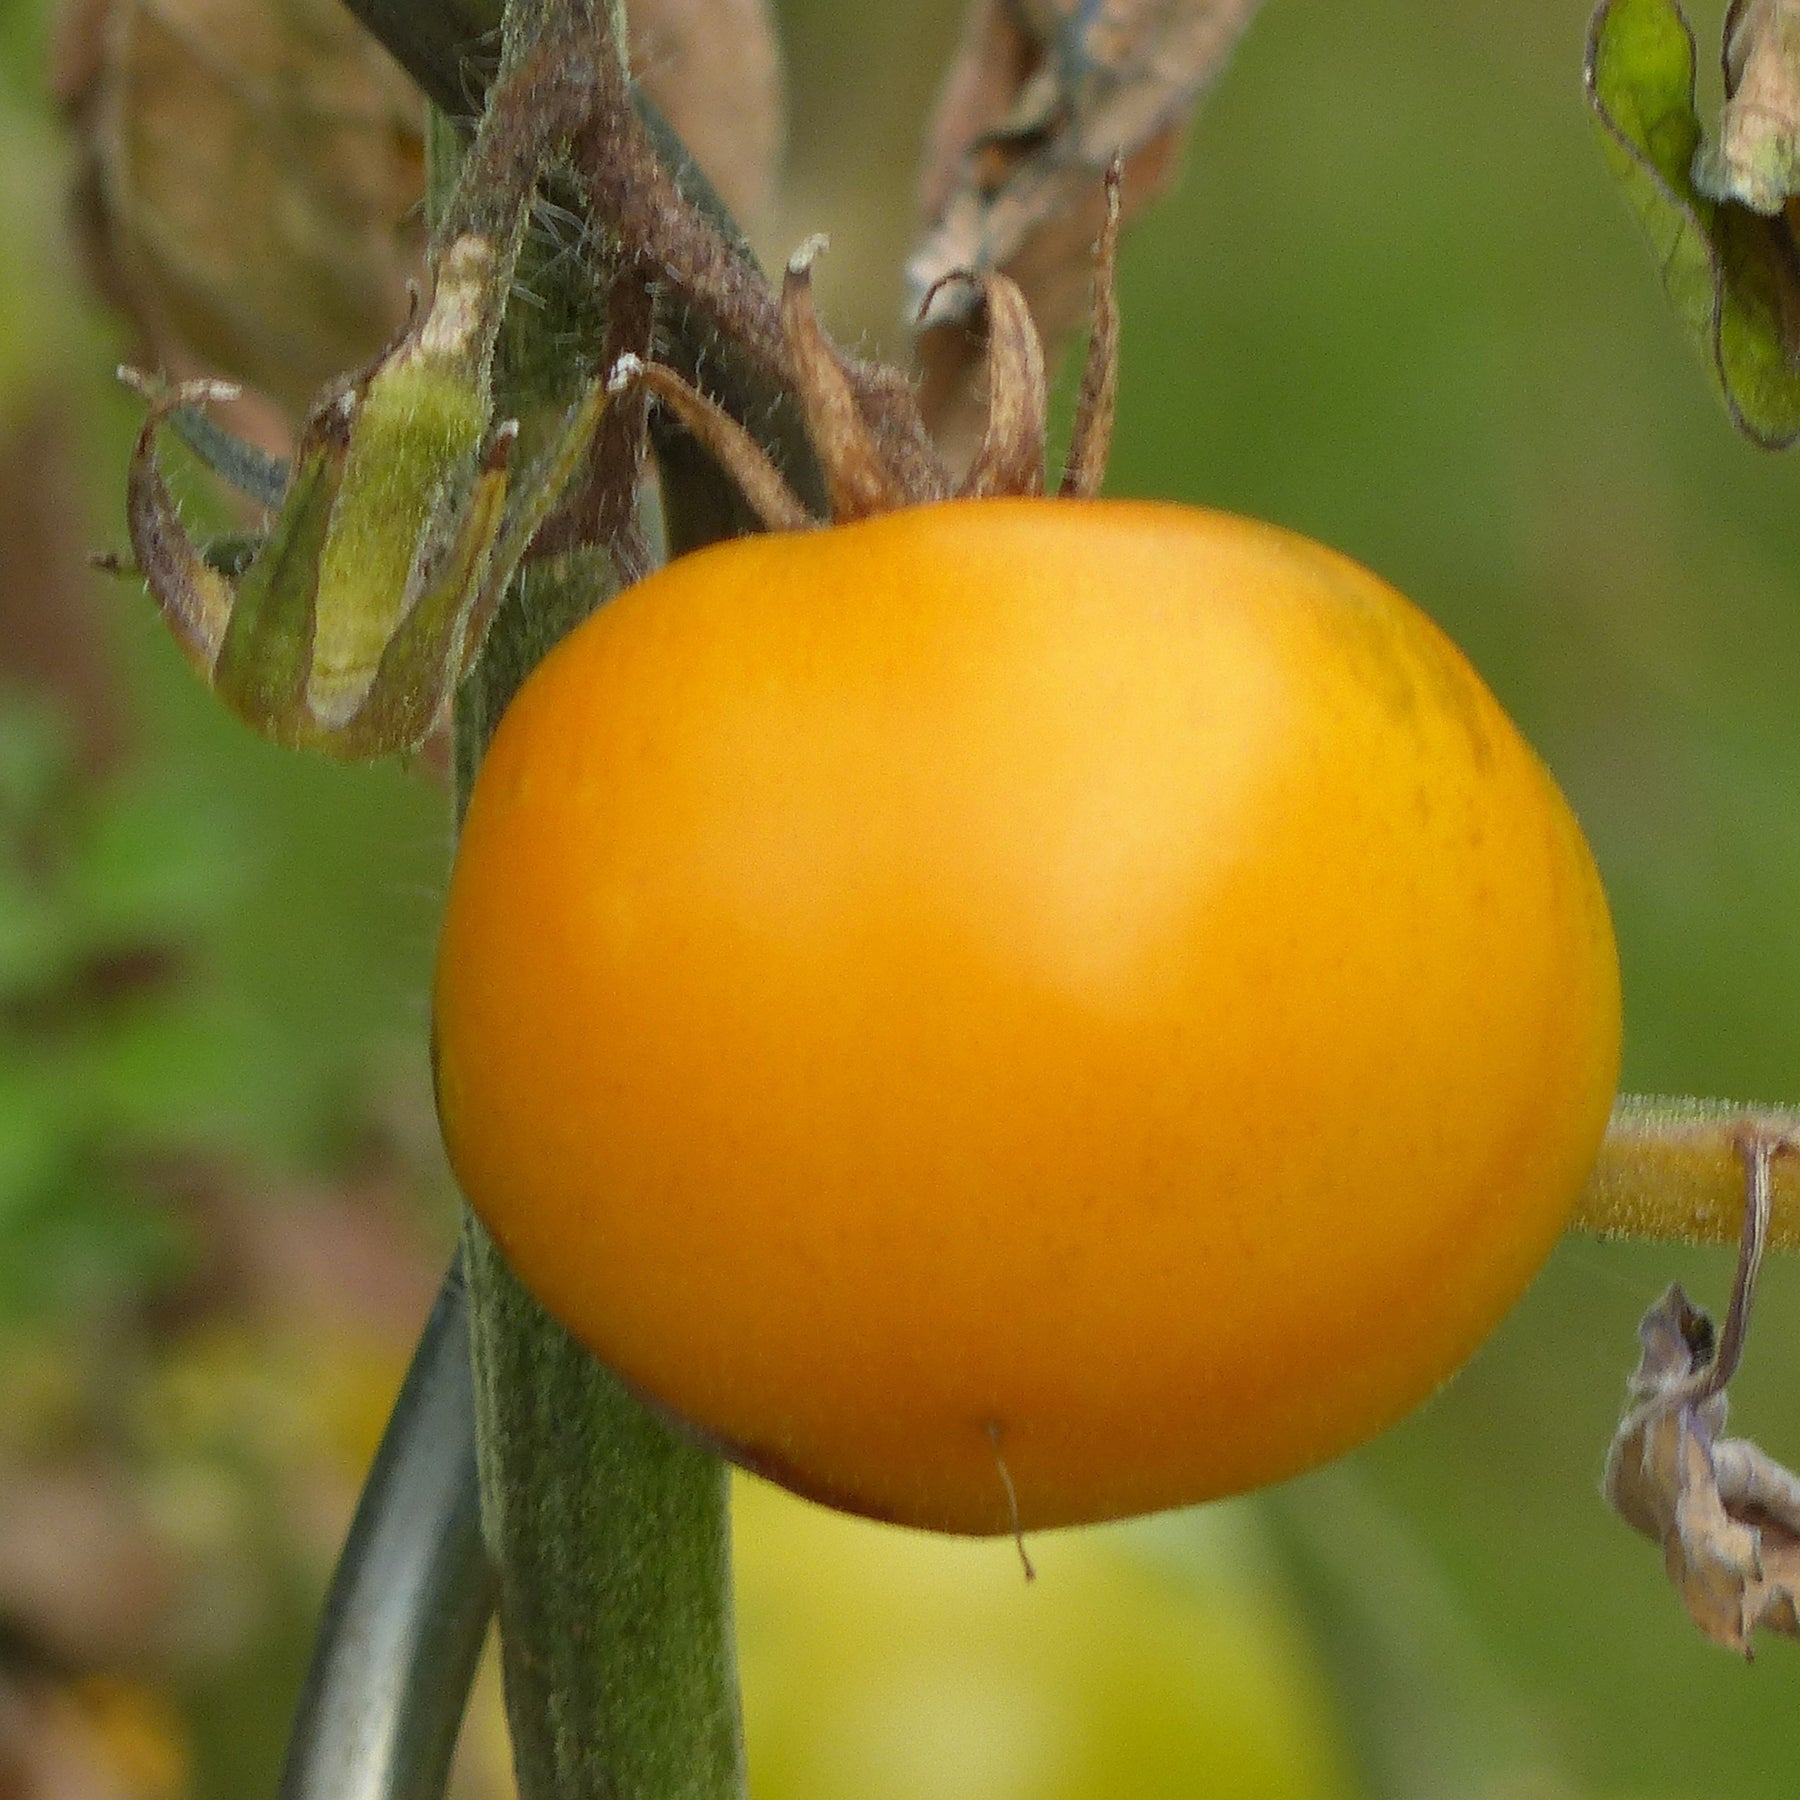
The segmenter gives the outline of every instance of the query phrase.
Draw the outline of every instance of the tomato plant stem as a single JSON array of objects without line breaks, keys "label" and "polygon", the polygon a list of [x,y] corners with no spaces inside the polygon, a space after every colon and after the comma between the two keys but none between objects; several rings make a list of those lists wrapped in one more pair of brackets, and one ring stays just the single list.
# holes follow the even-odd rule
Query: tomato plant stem
[{"label": "tomato plant stem", "polygon": [[[508,1715],[523,1800],[730,1800],[744,1791],[731,1611],[727,1472],[721,1460],[672,1435],[523,1290],[485,1230],[470,1216],[465,1228],[483,1530],[496,1569]],[[460,806],[505,703],[538,659],[619,584],[606,548],[587,544],[530,564],[503,606],[457,703],[456,766]],[[585,259],[534,258],[530,245],[520,275],[545,304],[502,334],[494,370],[497,415],[530,418],[569,406],[588,377],[556,318],[579,317],[579,341],[598,342],[601,288]],[[502,78],[555,17],[579,9],[600,50],[623,55],[623,12],[617,1],[512,0],[503,47]],[[432,155],[433,196],[441,203],[454,179],[455,154]]]},{"label": "tomato plant stem", "polygon": [[1740,1236],[1746,1181],[1742,1147],[1752,1136],[1762,1138],[1778,1146],[1771,1167],[1772,1212],[1767,1244],[1773,1249],[1800,1250],[1800,1159],[1789,1147],[1800,1149],[1800,1109],[1746,1106],[1713,1099],[1624,1096],[1618,1102],[1597,1164],[1571,1222],[1571,1230],[1608,1238],[1735,1246]]},{"label": "tomato plant stem", "polygon": [[[496,1567],[508,1715],[522,1800],[730,1800],[743,1791],[732,1617],[727,1473],[721,1460],[671,1435],[525,1291],[472,1214],[465,1225],[484,1536]],[[526,576],[464,695],[459,726],[459,786],[463,786],[507,690],[596,596],[592,581],[542,564]]]},{"label": "tomato plant stem", "polygon": [[[676,133],[636,84],[607,80],[590,14],[602,0],[530,0],[529,17],[517,2],[504,69],[493,54],[502,0],[452,0],[442,8],[400,0],[345,0],[449,120],[462,120],[488,96],[493,109],[509,111],[508,128],[484,147],[504,192],[507,166],[553,157],[569,167],[547,186],[554,206],[569,219],[587,218],[593,235],[628,249],[651,268],[672,304],[659,356],[754,433],[814,514],[823,511],[823,489],[799,411],[789,390],[773,298],[747,240]],[[737,489],[672,419],[652,418],[651,430],[662,466],[671,549],[676,553],[756,526]],[[550,285],[579,290],[593,273],[585,245]],[[546,344],[556,335],[542,315],[525,328]],[[596,343],[593,333],[565,332],[564,344]]]},{"label": "tomato plant stem", "polygon": [[727,1473],[719,1459],[673,1436],[524,1292],[484,1231],[471,1220],[465,1241],[470,1280],[484,1533],[500,1569],[499,1601],[508,1712],[520,1793],[529,1800],[725,1800],[743,1791],[731,1613]]}]

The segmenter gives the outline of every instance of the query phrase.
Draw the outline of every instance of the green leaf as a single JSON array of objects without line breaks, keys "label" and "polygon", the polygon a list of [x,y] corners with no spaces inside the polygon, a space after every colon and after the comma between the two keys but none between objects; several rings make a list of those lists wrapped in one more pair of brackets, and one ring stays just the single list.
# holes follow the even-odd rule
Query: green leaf
[{"label": "green leaf", "polygon": [[1704,139],[1694,99],[1696,56],[1692,32],[1674,0],[1605,0],[1592,22],[1585,75],[1588,100],[1600,128],[1606,159],[1651,242],[1672,305],[1702,346],[1736,426],[1760,445],[1780,449],[1800,437],[1800,283],[1795,274],[1793,241],[1785,217],[1765,218],[1731,202],[1715,203],[1696,190],[1691,171]]},{"label": "green leaf", "polygon": [[35,822],[68,787],[74,765],[73,733],[68,721],[52,707],[12,690],[0,697],[0,825],[12,833]]},{"label": "green leaf", "polygon": [[0,1041],[0,1329],[139,1292],[176,1274],[183,1256],[182,1228],[170,1209],[145,1191],[136,1153],[161,1139],[169,1145],[191,1141],[145,1107],[145,1095],[127,1092],[115,1077],[117,1031],[81,1043],[23,1048]]},{"label": "green leaf", "polygon": [[1344,1724],[1368,1793],[1384,1800],[1436,1800],[1444,1794],[1574,1796],[1589,1793],[1561,1755],[1539,1695],[1520,1687],[1464,1609],[1460,1595],[1403,1518],[1365,1481],[1354,1461],[1345,1461],[1257,1497],[1256,1512],[1267,1548],[1342,1702]]},{"label": "green leaf", "polygon": [[1651,241],[1670,298],[1681,318],[1709,342],[1714,315],[1715,263],[1710,240],[1713,208],[1693,190],[1690,171],[1702,134],[1694,103],[1695,48],[1691,30],[1673,0],[1609,0],[1595,17],[1589,52],[1586,89],[1600,124],[1608,162]]},{"label": "green leaf", "polygon": [[70,1170],[63,1181],[40,1190],[27,1205],[0,1219],[0,1328],[14,1328],[102,1305],[168,1281],[181,1271],[191,1249],[174,1215],[145,1205],[139,1196],[103,1169]]},{"label": "green leaf", "polygon": [[181,787],[156,773],[141,770],[112,778],[107,787],[93,795],[74,831],[74,856],[65,885],[64,904],[81,929],[88,948],[101,953],[153,946],[180,947],[192,942],[236,901],[245,880],[241,860],[227,833],[212,814],[196,809]]},{"label": "green leaf", "polygon": [[1721,269],[1719,314],[1716,333],[1717,366],[1735,422],[1748,435],[1768,448],[1784,448],[1800,436],[1800,278],[1796,275],[1791,229],[1784,217],[1767,218],[1728,203],[1718,208],[1714,238]]},{"label": "green leaf", "polygon": [[28,1063],[22,1056],[0,1057],[0,1238],[12,1228],[12,1222],[30,1210],[41,1193],[64,1179],[76,1155],[77,1123],[70,1117],[74,1109],[60,1081],[61,1064]]},{"label": "green leaf", "polygon": [[242,1075],[230,1036],[184,993],[174,998],[150,999],[120,1010],[80,1048],[79,1072],[91,1117],[102,1126],[106,1142],[131,1148],[155,1147],[193,1151],[201,1147],[237,1147]]},{"label": "green leaf", "polygon": [[65,981],[79,954],[78,935],[58,896],[31,879],[28,871],[0,856],[0,1002],[32,1001],[52,992]]}]

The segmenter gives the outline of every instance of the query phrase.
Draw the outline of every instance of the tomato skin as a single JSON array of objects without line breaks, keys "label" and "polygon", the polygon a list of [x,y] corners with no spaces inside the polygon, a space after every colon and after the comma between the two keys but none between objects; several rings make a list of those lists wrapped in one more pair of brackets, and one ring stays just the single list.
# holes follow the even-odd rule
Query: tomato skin
[{"label": "tomato skin", "polygon": [[955,1532],[1009,1529],[1008,1480],[1027,1529],[1181,1505],[1280,1479],[1363,1441],[1435,1389],[1510,1307],[1558,1235],[1599,1145],[1617,1075],[1617,961],[1604,897],[1580,831],[1548,774],[1455,648],[1397,593],[1346,559],[1280,529],[1193,508],[1007,500],[923,507],[811,535],[745,539],[682,559],[605,607],[545,660],[502,721],[472,796],[447,905],[435,995],[441,1113],[458,1178],[528,1286],[621,1375],[754,1467],[855,1511]]}]

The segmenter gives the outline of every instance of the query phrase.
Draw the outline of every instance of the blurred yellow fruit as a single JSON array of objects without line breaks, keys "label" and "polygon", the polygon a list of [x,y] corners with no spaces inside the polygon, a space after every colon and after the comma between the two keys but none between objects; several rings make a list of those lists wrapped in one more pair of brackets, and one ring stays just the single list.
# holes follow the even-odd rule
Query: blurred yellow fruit
[{"label": "blurred yellow fruit", "polygon": [[1244,1514],[1227,1510],[1155,1523],[1148,1532],[1207,1538],[1211,1554],[1195,1558],[1192,1579],[1171,1580],[1144,1552],[1145,1527],[1063,1532],[1032,1540],[1038,1579],[1028,1584],[1010,1543],[960,1541],[868,1523],[800,1500],[743,1476],[735,1485],[738,1609],[751,1789],[757,1800],[1227,1800],[1336,1800],[1355,1791],[1334,1738],[1323,1684],[1274,1595],[1259,1577]]}]

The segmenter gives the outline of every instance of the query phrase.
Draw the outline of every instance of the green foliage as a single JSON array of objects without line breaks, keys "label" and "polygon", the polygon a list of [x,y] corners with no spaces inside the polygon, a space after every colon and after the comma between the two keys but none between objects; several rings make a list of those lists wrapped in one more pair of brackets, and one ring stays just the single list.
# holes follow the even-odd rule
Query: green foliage
[{"label": "green foliage", "polygon": [[1695,46],[1692,32],[1674,0],[1608,0],[1594,17],[1585,82],[1609,165],[1650,238],[1669,299],[1708,357],[1733,420],[1752,439],[1770,448],[1784,447],[1800,436],[1800,372],[1792,357],[1792,242],[1786,222],[1705,197],[1694,184],[1693,167],[1704,138],[1695,103]]},{"label": "green foliage", "polygon": [[15,699],[0,700],[0,1325],[85,1305],[163,1278],[180,1266],[180,1235],[146,1176],[157,1159],[192,1145],[220,1074],[223,1048],[176,976],[231,887],[229,856],[176,793],[141,780],[84,783],[58,716]]}]

